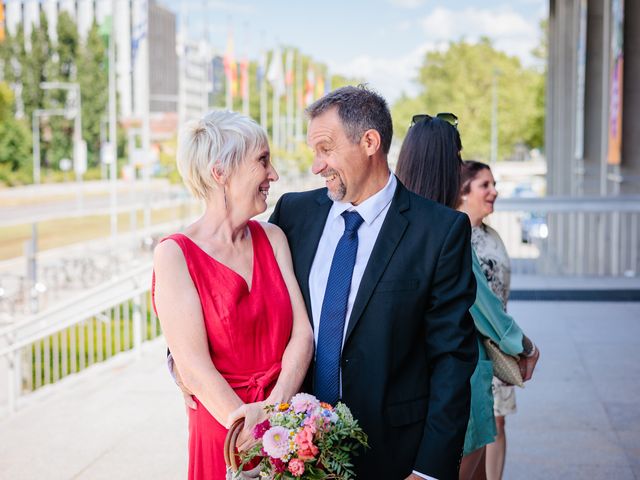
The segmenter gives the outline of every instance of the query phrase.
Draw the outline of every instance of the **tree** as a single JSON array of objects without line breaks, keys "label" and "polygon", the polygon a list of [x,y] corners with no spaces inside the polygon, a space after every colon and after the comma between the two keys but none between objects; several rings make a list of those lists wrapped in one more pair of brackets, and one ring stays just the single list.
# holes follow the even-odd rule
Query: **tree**
[{"label": "tree", "polygon": [[453,112],[460,118],[459,128],[464,148],[463,158],[490,159],[491,140],[492,88],[494,80],[497,84],[498,104],[498,154],[500,158],[509,154],[516,143],[528,143],[530,147],[539,147],[540,140],[531,135],[533,124],[540,115],[540,106],[536,102],[536,89],[542,75],[533,69],[523,68],[519,60],[493,48],[490,39],[484,38],[474,45],[465,41],[451,42],[446,50],[441,52],[433,51],[426,54],[417,78],[421,91],[416,98],[402,96],[393,107],[395,123],[394,128],[401,138],[406,133],[412,114],[427,113],[434,115],[439,112]]},{"label": "tree", "polygon": [[8,84],[0,81],[0,182],[11,185],[30,181],[31,144],[29,131],[22,121],[15,119],[13,114],[14,104],[14,96]]},{"label": "tree", "polygon": [[[53,62],[48,80],[68,83],[77,81],[77,63],[79,51],[79,38],[76,24],[68,12],[64,11],[59,14],[57,25],[57,41],[53,49]],[[62,158],[73,158],[73,133],[74,123],[72,119],[60,116],[52,116],[43,124],[48,126],[47,131],[51,133],[47,135],[49,141],[46,150],[45,160],[47,165],[56,164]],[[48,107],[57,108],[71,107],[67,103],[69,92],[63,89],[52,89],[47,92]]]},{"label": "tree", "polygon": [[39,27],[34,23],[30,38],[30,49],[23,40],[22,30],[20,26],[16,38],[18,45],[18,59],[20,75],[19,80],[22,85],[22,97],[26,119],[31,121],[33,111],[45,107],[44,100],[44,91],[40,88],[40,83],[52,79],[53,57],[53,50],[47,33],[48,25],[46,15],[41,11]]},{"label": "tree", "polygon": [[99,28],[95,21],[87,35],[85,43],[81,46],[77,61],[77,80],[80,85],[82,101],[82,123],[83,139],[87,142],[89,157],[88,161],[92,165],[97,165],[99,161],[99,153],[101,144],[100,129],[101,123],[107,114],[108,94],[108,79],[106,45],[101,37]]}]

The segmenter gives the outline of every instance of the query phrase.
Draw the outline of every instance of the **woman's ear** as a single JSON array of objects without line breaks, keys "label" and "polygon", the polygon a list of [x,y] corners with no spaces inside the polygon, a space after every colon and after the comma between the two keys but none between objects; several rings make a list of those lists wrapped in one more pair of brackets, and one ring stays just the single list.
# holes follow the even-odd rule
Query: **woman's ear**
[{"label": "woman's ear", "polygon": [[219,165],[214,165],[212,168],[212,176],[215,182],[220,185],[224,185],[225,184],[227,179],[225,174],[222,169]]},{"label": "woman's ear", "polygon": [[377,130],[373,129],[368,129],[364,134],[361,142],[368,156],[375,154],[381,147],[381,138],[380,134]]}]

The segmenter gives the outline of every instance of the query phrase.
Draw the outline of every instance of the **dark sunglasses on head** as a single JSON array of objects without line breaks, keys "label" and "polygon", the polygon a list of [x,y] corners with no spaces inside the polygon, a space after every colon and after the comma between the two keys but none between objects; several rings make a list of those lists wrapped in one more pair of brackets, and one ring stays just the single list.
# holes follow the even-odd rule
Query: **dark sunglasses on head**
[{"label": "dark sunglasses on head", "polygon": [[[448,112],[437,113],[436,118],[443,120],[455,127],[457,129],[458,122],[458,118],[455,114]],[[418,114],[413,116],[411,122],[410,127],[414,126],[417,123],[424,120],[434,118],[427,114]]]}]

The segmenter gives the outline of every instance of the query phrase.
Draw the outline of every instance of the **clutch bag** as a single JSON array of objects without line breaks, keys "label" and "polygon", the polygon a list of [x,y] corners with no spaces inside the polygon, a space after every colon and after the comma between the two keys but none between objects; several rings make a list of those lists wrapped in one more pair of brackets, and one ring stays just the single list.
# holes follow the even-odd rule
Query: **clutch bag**
[{"label": "clutch bag", "polygon": [[488,356],[492,362],[493,366],[493,372],[494,376],[506,383],[512,385],[516,385],[524,389],[524,384],[518,362],[518,358],[501,351],[497,344],[489,338],[485,338],[483,342]]}]

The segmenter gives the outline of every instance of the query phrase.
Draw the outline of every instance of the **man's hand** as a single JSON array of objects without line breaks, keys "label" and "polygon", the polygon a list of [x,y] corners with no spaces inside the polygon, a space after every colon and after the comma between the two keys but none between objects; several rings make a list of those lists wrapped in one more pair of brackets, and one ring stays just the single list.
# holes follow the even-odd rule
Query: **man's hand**
[{"label": "man's hand", "polygon": [[540,350],[536,347],[534,352],[530,357],[520,356],[519,363],[520,370],[523,378],[525,382],[531,379],[535,368],[537,363],[540,356]]},{"label": "man's hand", "polygon": [[184,384],[181,377],[179,372],[174,363],[173,364],[173,371],[175,378],[176,382],[182,393],[184,399],[187,416],[189,415],[189,409],[197,410],[197,405],[193,398],[193,394]]},{"label": "man's hand", "polygon": [[421,477],[413,473],[406,477],[406,479],[404,480],[424,480],[423,477]]},{"label": "man's hand", "polygon": [[255,426],[266,419],[267,417],[265,409],[266,402],[256,402],[254,403],[244,404],[229,415],[228,420],[228,428],[239,418],[244,418],[244,425],[243,429],[238,436],[236,443],[236,448],[240,451],[246,450],[252,447],[257,442],[253,435],[253,431]]}]

